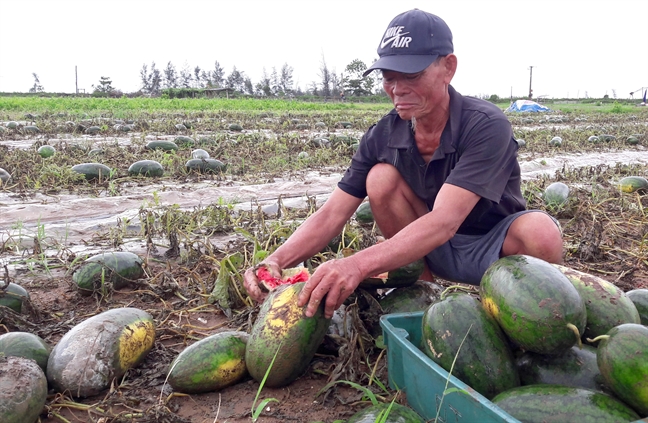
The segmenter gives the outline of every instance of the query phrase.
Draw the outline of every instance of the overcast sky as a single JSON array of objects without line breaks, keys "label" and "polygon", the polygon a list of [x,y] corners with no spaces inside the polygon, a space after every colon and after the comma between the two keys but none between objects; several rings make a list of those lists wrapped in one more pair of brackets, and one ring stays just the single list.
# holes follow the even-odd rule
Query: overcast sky
[{"label": "overcast sky", "polygon": [[142,65],[154,63],[162,70],[170,60],[178,70],[185,67],[211,70],[217,59],[228,75],[234,66],[256,82],[260,80],[264,67],[269,75],[274,66],[278,71],[285,62],[293,68],[294,83],[304,89],[318,78],[323,58],[329,69],[339,75],[353,59],[360,59],[368,65],[377,59],[376,48],[392,17],[416,7],[440,16],[451,28],[459,64],[453,85],[459,92],[468,95],[524,96],[528,94],[531,65],[534,95],[560,98],[616,96],[620,98],[640,97],[641,87],[648,88],[648,0],[389,0],[155,0],[0,0],[0,92],[26,92],[35,83],[31,73],[37,73],[46,92],[75,92],[75,65],[78,70],[78,87],[90,92],[102,76],[111,77],[114,87],[126,92],[137,91],[141,86],[139,75]]}]

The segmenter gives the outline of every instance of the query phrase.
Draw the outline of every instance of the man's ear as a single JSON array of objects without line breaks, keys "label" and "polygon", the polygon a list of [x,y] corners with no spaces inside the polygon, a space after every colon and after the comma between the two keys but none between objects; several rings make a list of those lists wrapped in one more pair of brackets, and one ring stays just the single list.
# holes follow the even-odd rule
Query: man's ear
[{"label": "man's ear", "polygon": [[445,69],[446,81],[449,84],[453,78],[457,68],[457,63],[458,63],[456,55],[451,53],[447,55],[444,59],[443,65]]}]

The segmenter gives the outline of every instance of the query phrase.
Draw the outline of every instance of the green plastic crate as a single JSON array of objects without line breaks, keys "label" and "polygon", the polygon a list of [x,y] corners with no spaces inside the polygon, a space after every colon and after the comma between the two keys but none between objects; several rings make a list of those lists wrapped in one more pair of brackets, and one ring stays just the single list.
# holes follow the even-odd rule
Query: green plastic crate
[{"label": "green plastic crate", "polygon": [[[382,315],[380,320],[387,352],[389,382],[392,389],[400,389],[406,393],[408,404],[425,419],[435,419],[440,403],[439,422],[519,423],[519,421],[508,414],[480,394],[436,364],[419,348],[422,336],[422,322],[423,312]],[[455,392],[447,394],[441,404],[441,399],[446,388],[446,380],[448,380],[447,388],[457,388],[469,393]]]},{"label": "green plastic crate", "polygon": [[[419,348],[422,336],[422,324],[423,312],[382,315],[380,320],[387,352],[389,382],[392,389],[399,389],[405,392],[408,404],[425,419],[435,419],[440,403],[441,405],[438,423],[520,423],[520,422],[454,376],[449,376],[448,372],[435,363]],[[466,392],[452,392],[446,395],[441,404],[441,398],[446,387],[447,380],[447,388],[456,388]],[[646,423],[648,419],[644,419],[634,423]]]}]

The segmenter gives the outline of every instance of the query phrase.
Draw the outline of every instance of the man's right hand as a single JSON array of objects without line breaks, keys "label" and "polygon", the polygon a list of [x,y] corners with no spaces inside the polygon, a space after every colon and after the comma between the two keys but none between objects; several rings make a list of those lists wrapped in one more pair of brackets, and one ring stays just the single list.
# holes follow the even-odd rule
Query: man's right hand
[{"label": "man's right hand", "polygon": [[272,263],[262,263],[254,267],[247,269],[244,275],[244,286],[249,296],[254,300],[259,303],[263,302],[268,294],[268,292],[261,288],[256,272],[259,267],[264,267],[274,276],[280,278],[281,276],[281,269],[276,265]]}]

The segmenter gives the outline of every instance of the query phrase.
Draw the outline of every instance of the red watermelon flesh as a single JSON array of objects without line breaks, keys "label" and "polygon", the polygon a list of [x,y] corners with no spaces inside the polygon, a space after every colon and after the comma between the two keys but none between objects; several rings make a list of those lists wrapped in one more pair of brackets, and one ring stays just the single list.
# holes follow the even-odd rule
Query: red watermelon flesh
[{"label": "red watermelon flesh", "polygon": [[274,277],[267,268],[261,267],[257,270],[256,274],[263,287],[270,291],[281,285],[292,284],[308,281],[310,274],[307,268],[301,267],[283,270],[281,278]]}]

